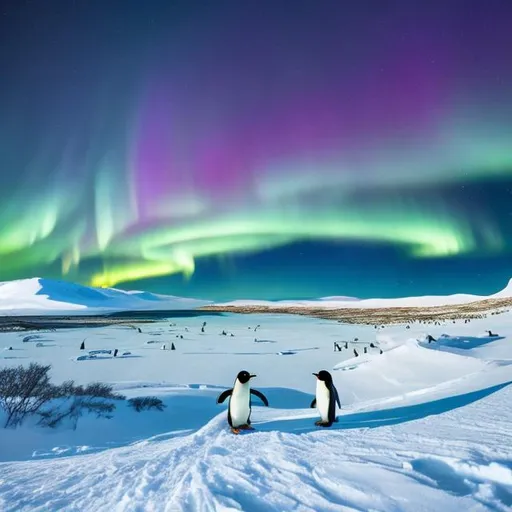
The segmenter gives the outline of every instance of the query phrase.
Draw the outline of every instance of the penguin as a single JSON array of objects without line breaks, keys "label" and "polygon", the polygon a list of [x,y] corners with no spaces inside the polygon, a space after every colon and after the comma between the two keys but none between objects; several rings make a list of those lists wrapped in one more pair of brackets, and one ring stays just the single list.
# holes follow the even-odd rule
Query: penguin
[{"label": "penguin", "polygon": [[370,344],[370,348],[376,348],[375,344],[372,342]]},{"label": "penguin", "polygon": [[310,407],[312,408],[316,407],[320,415],[321,419],[315,423],[315,425],[325,427],[330,427],[333,423],[337,421],[336,414],[336,402],[341,409],[341,406],[337,390],[333,383],[331,374],[325,370],[321,370],[320,372],[312,374],[317,378],[316,387],[316,396],[311,403]]},{"label": "penguin", "polygon": [[140,327],[137,328],[138,332],[138,333],[142,333],[142,331]]},{"label": "penguin", "polygon": [[345,349],[348,349],[348,342],[345,342]]},{"label": "penguin", "polygon": [[238,435],[241,430],[253,430],[250,419],[251,411],[251,393],[261,399],[265,406],[269,405],[266,397],[261,392],[250,388],[249,379],[257,377],[244,370],[239,372],[235,380],[233,388],[226,390],[220,394],[217,400],[218,404],[223,403],[227,397],[230,397],[228,409],[228,414],[227,419],[233,433]]},{"label": "penguin", "polygon": [[114,357],[117,357],[118,351],[117,347],[114,351]]},{"label": "penguin", "polygon": [[358,353],[355,348],[353,351],[354,352],[354,356],[357,357],[360,355]]},{"label": "penguin", "polygon": [[85,340],[83,340],[80,346],[80,350],[85,350]]}]

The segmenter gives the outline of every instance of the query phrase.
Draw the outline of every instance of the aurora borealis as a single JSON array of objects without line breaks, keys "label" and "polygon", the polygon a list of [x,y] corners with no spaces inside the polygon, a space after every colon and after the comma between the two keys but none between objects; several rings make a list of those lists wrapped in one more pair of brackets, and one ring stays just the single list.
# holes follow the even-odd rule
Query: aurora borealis
[{"label": "aurora borealis", "polygon": [[335,295],[380,296],[458,292],[491,293],[512,277],[512,3],[506,0],[426,2],[396,1],[159,1],[11,1],[6,4],[0,24],[0,280],[37,276],[61,278],[95,286],[111,286],[217,299],[312,297]]}]

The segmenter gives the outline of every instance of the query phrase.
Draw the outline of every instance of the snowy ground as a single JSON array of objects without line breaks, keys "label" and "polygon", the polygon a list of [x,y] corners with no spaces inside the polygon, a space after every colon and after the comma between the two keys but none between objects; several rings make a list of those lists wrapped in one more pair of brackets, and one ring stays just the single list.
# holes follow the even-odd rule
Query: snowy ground
[{"label": "snowy ground", "polygon": [[[168,407],[164,410],[136,413],[121,401],[111,420],[82,417],[76,431],[42,429],[28,425],[16,430],[0,430],[0,510],[143,511],[262,510],[266,511],[377,510],[381,511],[510,510],[512,506],[512,386],[512,313],[466,323],[460,321],[439,326],[392,326],[381,329],[287,315],[233,315],[172,319],[136,329],[119,326],[45,333],[24,342],[27,333],[0,333],[0,366],[37,362],[53,364],[52,375],[56,382],[71,378],[80,383],[98,380],[113,383],[126,397],[158,395]],[[243,368],[258,375],[253,384],[268,396],[270,408],[253,405],[254,433],[234,437],[227,429],[226,404],[215,405],[217,395],[232,384],[236,373]],[[308,408],[316,386],[312,371],[331,370],[342,402],[338,423],[325,431],[314,426],[317,412]],[[103,353],[91,359],[78,360],[90,351],[117,349],[130,355],[115,358]],[[350,341],[348,349],[333,353],[333,342]],[[435,343],[422,342],[427,332],[440,340]],[[501,335],[490,339],[483,330],[490,329]],[[160,350],[173,343],[177,350]],[[85,337],[86,351],[78,350]],[[208,322],[201,334],[202,321]]]}]

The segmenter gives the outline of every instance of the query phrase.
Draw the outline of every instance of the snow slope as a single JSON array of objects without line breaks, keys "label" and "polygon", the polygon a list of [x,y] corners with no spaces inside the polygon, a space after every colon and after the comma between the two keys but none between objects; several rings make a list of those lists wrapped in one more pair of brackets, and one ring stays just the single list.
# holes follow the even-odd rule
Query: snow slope
[{"label": "snow slope", "polygon": [[426,307],[448,305],[463,304],[482,300],[490,298],[505,298],[512,297],[512,278],[505,288],[494,294],[487,296],[483,296],[467,294],[455,294],[444,296],[426,296],[380,299],[382,298],[363,299],[341,296],[326,297],[316,300],[285,300],[279,301],[245,300],[238,300],[214,304],[225,306],[252,306],[287,307],[311,307],[334,308],[375,308],[398,307]]},{"label": "snow slope", "polygon": [[[287,315],[234,315],[179,318],[141,326],[142,332],[121,326],[39,333],[26,341],[27,333],[0,333],[0,366],[36,362],[51,363],[54,381],[72,378],[81,383],[97,380],[110,382],[127,397],[156,395],[168,406],[163,411],[135,412],[121,401],[110,420],[86,416],[80,419],[77,429],[44,430],[28,423],[17,430],[0,430],[0,511],[230,511],[340,511],[347,510],[408,511],[509,510],[512,506],[512,363],[512,313],[436,326],[389,326],[376,333],[371,326],[341,324],[325,320]],[[227,430],[226,403],[218,406],[214,400],[242,368],[258,374],[253,384],[269,398],[269,409],[254,401],[252,419],[256,432],[234,436]],[[311,372],[324,368],[331,371],[342,402],[338,423],[326,430],[314,426],[318,411],[309,408],[316,384]],[[77,360],[91,351],[115,349],[132,353],[118,359],[106,354],[87,360]],[[431,345],[424,341],[427,331],[439,340]],[[333,353],[333,341],[349,346]],[[160,349],[174,341],[176,351]],[[493,329],[499,336],[487,337],[485,329]],[[85,337],[86,351],[77,349]]]},{"label": "snow slope", "polygon": [[62,281],[57,281],[40,278],[34,278],[0,283],[0,314],[8,315],[76,313],[74,314],[93,314],[118,311],[135,310],[161,310],[194,309],[210,302],[134,291],[125,291],[108,288],[99,289]]}]

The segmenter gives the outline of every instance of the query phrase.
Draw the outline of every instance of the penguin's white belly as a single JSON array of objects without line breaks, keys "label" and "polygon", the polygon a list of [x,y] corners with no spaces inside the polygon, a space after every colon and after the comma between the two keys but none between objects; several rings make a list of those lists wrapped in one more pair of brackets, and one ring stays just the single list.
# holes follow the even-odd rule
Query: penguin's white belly
[{"label": "penguin's white belly", "polygon": [[330,393],[328,389],[323,381],[317,380],[316,393],[316,403],[321,419],[326,422],[328,421],[328,415],[330,399]]},{"label": "penguin's white belly", "polygon": [[230,401],[230,414],[233,427],[236,427],[247,424],[250,412],[250,388],[244,385],[234,389]]}]

